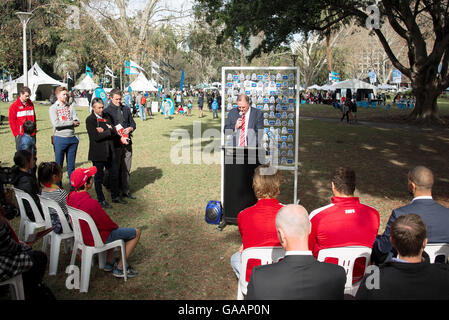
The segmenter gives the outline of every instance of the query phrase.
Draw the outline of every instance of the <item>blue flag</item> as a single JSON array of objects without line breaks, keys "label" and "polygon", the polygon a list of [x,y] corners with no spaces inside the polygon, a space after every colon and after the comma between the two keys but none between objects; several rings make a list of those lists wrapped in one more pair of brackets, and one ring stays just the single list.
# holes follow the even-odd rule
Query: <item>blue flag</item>
[{"label": "blue flag", "polygon": [[104,89],[100,87],[99,86],[96,90],[95,88],[95,96],[100,98],[102,99],[104,103],[106,103],[107,95]]},{"label": "blue flag", "polygon": [[90,75],[88,76],[93,77],[92,71],[86,64],[86,75]]},{"label": "blue flag", "polygon": [[184,77],[184,70],[182,70],[181,78],[180,83],[180,91],[184,90],[183,89]]}]

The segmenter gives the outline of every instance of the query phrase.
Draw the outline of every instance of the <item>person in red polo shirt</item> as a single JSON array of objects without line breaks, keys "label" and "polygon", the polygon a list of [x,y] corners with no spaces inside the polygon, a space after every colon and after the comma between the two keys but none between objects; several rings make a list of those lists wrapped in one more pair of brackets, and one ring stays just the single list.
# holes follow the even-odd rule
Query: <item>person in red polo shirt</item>
[{"label": "person in red polo shirt", "polygon": [[[24,134],[23,124],[28,120],[36,123],[36,117],[34,107],[34,105],[30,99],[31,94],[31,90],[27,87],[22,87],[19,91],[19,95],[16,101],[11,104],[9,108],[9,122],[12,133],[15,138],[16,146],[16,150],[19,145],[21,138]],[[30,135],[35,139],[36,131]]]},{"label": "person in red polo shirt", "polygon": [[241,261],[241,252],[246,249],[252,247],[258,247],[281,246],[278,236],[275,222],[277,213],[283,206],[276,198],[280,194],[281,174],[278,169],[274,175],[268,165],[261,165],[255,169],[253,180],[253,189],[258,201],[255,205],[240,212],[237,217],[238,225],[242,240],[242,244],[238,252],[231,256],[231,265],[237,277],[239,278]]},{"label": "person in red polo shirt", "polygon": [[[309,219],[312,225],[312,229],[309,238],[309,248],[312,252],[314,257],[317,258],[320,250],[330,248],[352,246],[364,246],[372,248],[373,244],[378,232],[380,220],[378,211],[371,207],[360,203],[359,198],[354,196],[356,181],[356,177],[355,173],[351,168],[339,167],[334,171],[331,184],[333,194],[332,203],[328,205],[315,210],[309,215]],[[354,268],[354,279],[357,280],[363,276],[364,263],[362,268]],[[362,265],[362,261],[360,261],[359,267]],[[327,262],[333,262],[332,259]]]}]

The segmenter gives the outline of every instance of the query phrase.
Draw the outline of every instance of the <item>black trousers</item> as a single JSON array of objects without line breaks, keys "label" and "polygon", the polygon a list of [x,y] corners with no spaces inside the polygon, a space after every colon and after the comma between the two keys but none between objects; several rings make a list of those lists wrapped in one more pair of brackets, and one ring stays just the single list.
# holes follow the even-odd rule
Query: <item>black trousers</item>
[{"label": "black trousers", "polygon": [[[97,199],[100,203],[105,200],[105,198],[102,187],[103,187],[103,183],[105,180],[105,185],[111,190],[111,198],[114,199],[119,197],[119,186],[118,171],[115,157],[111,155],[106,162],[97,161],[93,161],[93,165],[97,168],[97,172],[94,177],[94,182],[95,190],[97,195]],[[106,182],[105,175],[105,168],[108,173],[107,181]]]},{"label": "black trousers", "polygon": [[35,250],[27,252],[33,261],[33,265],[31,269],[23,273],[22,274],[25,296],[25,300],[39,300],[46,298],[41,296],[41,290],[42,280],[44,276],[46,270],[47,264],[47,257],[45,253],[41,251],[33,251]]}]

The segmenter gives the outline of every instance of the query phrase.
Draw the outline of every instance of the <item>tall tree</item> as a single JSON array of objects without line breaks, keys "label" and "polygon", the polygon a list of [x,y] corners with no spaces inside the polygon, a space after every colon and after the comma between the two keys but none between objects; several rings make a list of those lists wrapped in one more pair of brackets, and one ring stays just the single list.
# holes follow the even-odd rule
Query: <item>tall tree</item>
[{"label": "tall tree", "polygon": [[376,27],[372,30],[379,40],[392,64],[411,80],[412,91],[417,101],[415,107],[409,116],[409,120],[421,123],[442,123],[438,112],[437,99],[443,90],[449,86],[449,0],[378,0],[377,12],[366,10],[373,2],[366,0],[323,0],[317,1],[277,0],[271,1],[255,0],[196,0],[198,8],[206,14],[209,21],[219,21],[224,23],[223,37],[234,37],[243,33],[246,37],[264,31],[265,39],[252,55],[256,55],[263,51],[271,51],[285,42],[291,40],[292,35],[298,33],[306,33],[312,30],[324,32],[339,24],[344,24],[354,20],[361,26],[372,25],[368,23],[379,19],[379,23],[389,23],[393,29],[407,44],[408,65],[401,63],[393,51],[380,27]]}]

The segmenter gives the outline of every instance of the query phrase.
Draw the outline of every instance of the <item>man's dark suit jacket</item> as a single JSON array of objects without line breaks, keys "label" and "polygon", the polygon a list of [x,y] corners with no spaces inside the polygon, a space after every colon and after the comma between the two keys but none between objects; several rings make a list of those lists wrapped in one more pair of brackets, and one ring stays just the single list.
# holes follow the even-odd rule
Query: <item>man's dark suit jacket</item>
[{"label": "man's dark suit jacket", "polygon": [[[112,117],[113,125],[114,126],[121,124],[124,129],[130,127],[134,128],[131,134],[129,135],[130,141],[129,143],[132,144],[131,138],[136,129],[136,124],[132,116],[130,109],[122,104],[118,107],[111,103],[104,110],[103,114],[108,114]],[[115,147],[118,148],[123,147],[119,140],[115,143]],[[122,121],[120,121],[120,117],[119,113],[121,110],[121,115]]]},{"label": "man's dark suit jacket", "polygon": [[[260,129],[263,135],[264,123],[263,112],[255,108],[251,108],[250,116],[248,124],[247,141],[247,145],[253,147],[258,146],[258,137],[259,131]],[[234,146],[237,146],[239,144],[240,130],[241,129],[235,130],[235,125],[240,116],[238,108],[233,108],[229,113],[224,127],[225,133],[232,132],[233,136]]]},{"label": "man's dark suit jacket", "polygon": [[419,215],[423,220],[426,226],[427,232],[428,243],[449,243],[449,209],[439,204],[431,199],[418,199],[405,206],[393,210],[385,229],[384,233],[376,239],[375,244],[381,253],[387,253],[393,250],[392,246],[390,242],[390,234],[391,226],[396,219],[401,215],[413,213]]},{"label": "man's dark suit jacket", "polygon": [[375,283],[374,274],[366,274],[356,294],[356,299],[365,300],[385,300],[422,299],[440,299],[449,300],[449,266],[445,264],[431,264],[427,262],[417,263],[387,262],[379,267],[379,278],[378,289],[372,287]]},{"label": "man's dark suit jacket", "polygon": [[[120,140],[120,136],[115,132],[115,129],[109,129],[105,122],[99,122],[96,116],[93,111],[86,119],[86,127],[89,137],[89,145],[88,160],[93,161],[107,162],[108,159],[114,151],[114,141]],[[103,118],[107,120],[107,124],[113,126],[112,118],[108,114],[104,113]],[[104,130],[101,134],[97,130],[96,127],[100,127]]]},{"label": "man's dark suit jacket", "polygon": [[282,261],[273,264],[256,267],[252,270],[247,292],[246,300],[293,300],[308,299],[335,300],[344,298],[344,291],[346,279],[346,274],[343,268],[337,265],[317,261],[312,255],[290,255],[285,257]]}]

